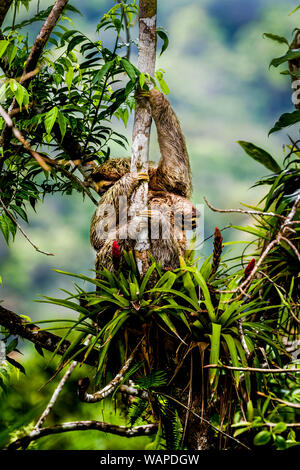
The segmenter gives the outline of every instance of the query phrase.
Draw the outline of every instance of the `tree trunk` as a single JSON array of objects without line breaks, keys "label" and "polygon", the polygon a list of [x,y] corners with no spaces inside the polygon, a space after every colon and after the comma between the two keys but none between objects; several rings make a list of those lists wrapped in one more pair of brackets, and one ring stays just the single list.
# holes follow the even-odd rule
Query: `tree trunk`
[{"label": "tree trunk", "polygon": [[[156,46],[156,28],[157,6],[157,0],[140,0],[139,5],[139,36],[138,59],[138,68],[140,72],[154,76],[155,70]],[[150,132],[152,119],[150,107],[148,102],[145,98],[137,97],[136,102],[136,109],[133,129],[132,144],[131,172],[137,172],[148,173],[149,148]],[[145,180],[138,188],[133,195],[131,203],[131,215],[137,214],[140,223],[140,228],[136,236],[136,240],[135,253],[138,269],[141,275],[148,269],[147,252],[149,248],[148,219],[145,215],[138,215],[139,213],[147,208],[148,192],[148,184]]]}]

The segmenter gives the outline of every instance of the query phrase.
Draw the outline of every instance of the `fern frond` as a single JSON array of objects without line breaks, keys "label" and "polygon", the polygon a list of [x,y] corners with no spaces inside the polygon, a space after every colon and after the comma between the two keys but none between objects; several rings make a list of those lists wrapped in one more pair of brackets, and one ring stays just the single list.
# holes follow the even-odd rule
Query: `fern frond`
[{"label": "fern frond", "polygon": [[128,415],[131,428],[135,424],[139,418],[140,420],[148,407],[148,401],[144,399],[138,398],[136,398],[129,408],[129,412]]},{"label": "fern frond", "polygon": [[135,384],[138,388],[145,389],[150,389],[158,387],[161,387],[167,384],[167,380],[168,381],[166,372],[161,370],[159,370],[152,373],[145,377],[140,377],[136,379]]}]

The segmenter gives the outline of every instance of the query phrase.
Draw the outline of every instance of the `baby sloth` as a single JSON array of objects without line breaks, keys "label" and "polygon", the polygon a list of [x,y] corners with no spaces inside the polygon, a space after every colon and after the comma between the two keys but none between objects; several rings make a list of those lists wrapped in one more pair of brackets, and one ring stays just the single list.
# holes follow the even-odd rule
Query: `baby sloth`
[{"label": "baby sloth", "polygon": [[[96,266],[97,271],[104,267],[111,271],[117,269],[113,259],[113,242],[116,240],[120,250],[134,250],[136,237],[140,228],[137,224],[141,222],[132,211],[131,198],[140,181],[149,180],[148,207],[144,214],[148,217],[150,253],[166,269],[173,269],[179,267],[179,256],[183,256],[187,247],[186,231],[195,229],[198,212],[189,199],[192,190],[189,159],[184,138],[179,122],[166,97],[157,90],[151,90],[148,97],[152,113],[157,129],[161,158],[157,167],[150,163],[147,174],[130,172],[130,158],[111,159],[95,169],[91,176],[93,186],[99,194],[103,195],[91,222],[90,235],[91,243],[97,253]],[[119,264],[118,269],[123,266]]]}]

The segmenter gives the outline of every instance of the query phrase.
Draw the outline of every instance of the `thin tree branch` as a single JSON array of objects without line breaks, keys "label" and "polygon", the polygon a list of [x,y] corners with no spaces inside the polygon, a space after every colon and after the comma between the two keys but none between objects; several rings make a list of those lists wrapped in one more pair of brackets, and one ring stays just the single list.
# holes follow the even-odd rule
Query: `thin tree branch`
[{"label": "thin tree branch", "polygon": [[263,262],[273,247],[280,244],[281,239],[287,229],[295,216],[300,204],[300,194],[297,198],[290,212],[281,226],[277,234],[276,238],[269,243],[265,249],[256,263],[253,269],[245,281],[243,281],[241,285],[235,291],[246,289],[249,287],[254,277],[260,266]]},{"label": "thin tree branch", "polygon": [[46,164],[43,158],[37,152],[33,150],[28,142],[23,136],[19,130],[15,127],[12,120],[10,116],[4,109],[0,104],[0,114],[1,116],[4,120],[7,127],[12,130],[13,133],[23,146],[32,156],[37,162],[45,171],[49,171],[50,167]]},{"label": "thin tree branch", "polygon": [[34,441],[45,436],[74,431],[86,431],[95,430],[128,438],[142,436],[149,436],[155,434],[159,427],[155,424],[142,425],[131,428],[120,426],[98,421],[76,421],[74,422],[68,422],[58,425],[52,427],[42,428],[33,431],[27,436],[21,438],[11,443],[6,449],[12,450],[28,446],[30,442]]},{"label": "thin tree branch", "polygon": [[87,186],[87,183],[86,183],[65,168],[54,160],[49,158],[50,157],[44,157],[45,162],[46,162],[50,165],[56,168],[64,174],[71,181],[77,183],[83,190],[95,205],[98,206],[98,201],[94,198],[89,189]]},{"label": "thin tree branch", "polygon": [[[19,230],[28,242],[32,245],[34,249],[40,253],[44,254],[48,256],[54,256],[54,254],[43,251],[38,248],[38,246],[33,243],[26,233],[22,228],[17,221],[8,210],[7,208],[0,197],[0,203],[8,216],[16,225]],[[2,191],[0,188],[0,192],[2,193]]]},{"label": "thin tree branch", "polygon": [[78,363],[77,361],[73,361],[60,381],[53,394],[47,406],[35,425],[34,430],[35,431],[39,430],[42,426],[47,417],[51,411],[54,405],[58,398],[58,397],[71,374],[77,365]]},{"label": "thin tree branch", "polygon": [[[12,335],[16,335],[28,340],[39,347],[51,352],[55,352],[59,355],[63,355],[70,346],[72,344],[66,340],[62,340],[62,338],[50,332],[41,329],[36,325],[28,321],[24,318],[0,305],[0,325],[4,326]],[[85,351],[82,351],[82,345],[80,345],[75,348],[74,353],[78,352],[77,357],[76,355],[77,362],[83,362],[88,365],[95,367],[97,366],[99,358],[99,351],[93,349],[85,359]]]},{"label": "thin tree branch", "polygon": [[207,205],[212,211],[220,213],[239,213],[249,215],[255,215],[264,216],[277,217],[285,220],[286,218],[285,216],[271,212],[266,212],[253,210],[235,209],[220,209],[216,208],[210,204],[206,197],[204,197],[204,199]]},{"label": "thin tree branch", "polygon": [[[286,217],[279,229],[276,236],[266,247],[256,262],[254,267],[251,272],[246,278],[235,290],[229,291],[221,291],[224,293],[233,293],[240,292],[240,296],[244,295],[249,296],[246,292],[250,286],[254,278],[260,267],[272,249],[277,245],[279,245],[282,240],[286,238],[285,233],[290,227],[293,222],[293,220],[300,205],[300,195],[298,195],[294,203],[290,212]],[[231,300],[237,300],[236,298]]]},{"label": "thin tree branch", "polygon": [[287,238],[283,236],[281,236],[281,239],[285,241],[292,249],[296,255],[299,261],[300,261],[300,254],[295,245]]},{"label": "thin tree branch", "polygon": [[51,33],[59,19],[62,13],[68,2],[68,0],[56,0],[55,4],[52,9],[49,15],[41,29],[35,41],[27,60],[25,65],[23,74],[19,82],[24,85],[26,80],[27,87],[30,79],[26,78],[26,75],[31,72],[36,68],[38,61],[49,38]]},{"label": "thin tree branch", "polygon": [[278,398],[272,397],[261,392],[257,391],[257,394],[266,398],[269,398],[270,400],[278,402],[286,406],[295,408],[300,409],[300,404],[298,404],[290,402],[285,401]]},{"label": "thin tree branch", "polygon": [[125,374],[130,366],[139,347],[141,343],[144,339],[144,336],[137,345],[119,372],[110,383],[103,388],[103,389],[92,394],[87,393],[87,389],[89,385],[89,381],[87,378],[79,380],[78,385],[78,396],[81,401],[89,403],[93,403],[101,401],[105,398],[112,394],[117,387],[123,379]]}]

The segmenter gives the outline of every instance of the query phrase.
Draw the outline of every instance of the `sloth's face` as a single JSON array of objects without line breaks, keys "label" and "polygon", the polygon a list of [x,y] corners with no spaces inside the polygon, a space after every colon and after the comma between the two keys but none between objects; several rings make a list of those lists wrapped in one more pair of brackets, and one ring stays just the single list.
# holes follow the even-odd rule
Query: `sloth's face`
[{"label": "sloth's face", "polygon": [[98,194],[103,195],[115,182],[116,181],[102,179],[102,180],[95,182],[95,184],[97,189]]}]

